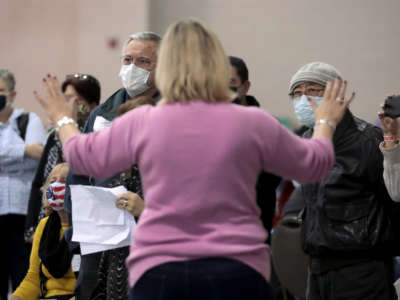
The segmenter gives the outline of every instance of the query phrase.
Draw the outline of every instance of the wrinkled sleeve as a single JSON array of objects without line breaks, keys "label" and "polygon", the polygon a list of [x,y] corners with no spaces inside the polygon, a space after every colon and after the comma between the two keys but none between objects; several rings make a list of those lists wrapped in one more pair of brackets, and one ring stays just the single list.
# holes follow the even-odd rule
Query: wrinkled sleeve
[{"label": "wrinkled sleeve", "polygon": [[323,178],[333,166],[335,158],[332,142],[326,138],[303,139],[288,130],[283,126],[274,117],[263,111],[263,116],[259,115],[257,127],[259,134],[259,141],[262,151],[263,166],[266,171],[277,174],[284,178],[293,179],[302,183],[317,181]]},{"label": "wrinkled sleeve", "polygon": [[39,163],[35,160],[31,159],[24,156],[25,150],[25,146],[31,144],[36,143],[40,143],[44,144],[46,140],[46,133],[42,123],[39,117],[33,113],[29,113],[29,120],[26,131],[25,141],[19,136],[17,132],[9,136],[9,138],[1,143],[0,152],[0,166],[7,172],[11,172],[21,170],[30,170],[36,168]]},{"label": "wrinkled sleeve", "polygon": [[137,139],[137,133],[141,131],[144,119],[143,109],[137,108],[114,120],[111,127],[88,134],[77,135],[70,138],[64,143],[64,155],[72,170],[76,174],[92,176],[100,179],[109,177],[123,170],[127,169],[135,163],[135,155]]},{"label": "wrinkled sleeve", "polygon": [[384,158],[383,163],[383,176],[385,184],[389,194],[393,201],[400,202],[400,146],[398,145],[391,149],[385,149],[382,142],[379,147],[382,152]]}]

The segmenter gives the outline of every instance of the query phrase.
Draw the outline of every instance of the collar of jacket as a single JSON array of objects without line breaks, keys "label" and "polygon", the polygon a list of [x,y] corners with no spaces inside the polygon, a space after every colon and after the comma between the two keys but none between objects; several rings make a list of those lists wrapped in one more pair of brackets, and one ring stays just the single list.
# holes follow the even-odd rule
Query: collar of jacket
[{"label": "collar of jacket", "polygon": [[[355,120],[354,122],[354,117],[348,108],[346,111],[341,121],[337,126],[333,137],[333,144],[335,145],[339,141],[340,141],[343,136],[343,135],[347,130],[350,127],[356,127]],[[311,138],[311,137],[313,133],[313,128],[310,128],[310,129],[304,132],[303,137],[307,138]]]},{"label": "collar of jacket", "polygon": [[[101,116],[110,121],[111,121],[117,117],[115,113],[116,109],[122,104],[126,102],[130,97],[127,92],[125,88],[121,88],[108,98],[104,103],[100,105],[98,116]],[[159,91],[155,91],[157,92],[151,97],[157,101],[161,98]]]},{"label": "collar of jacket", "polygon": [[[246,98],[247,106],[253,106],[260,107],[260,104],[259,103],[254,96],[248,95],[246,95]],[[235,98],[232,102],[236,104],[241,104],[238,98]]]},{"label": "collar of jacket", "polygon": [[351,113],[349,109],[346,109],[345,113],[341,121],[337,126],[333,137],[333,144],[336,145],[342,138],[345,133],[348,129],[348,128],[352,127],[356,128],[356,124],[355,123],[353,114]]},{"label": "collar of jacket", "polygon": [[115,112],[118,107],[129,99],[129,96],[125,89],[126,88],[121,88],[108,98],[105,102],[100,105],[98,116],[101,116],[110,121],[117,117],[116,116]]}]

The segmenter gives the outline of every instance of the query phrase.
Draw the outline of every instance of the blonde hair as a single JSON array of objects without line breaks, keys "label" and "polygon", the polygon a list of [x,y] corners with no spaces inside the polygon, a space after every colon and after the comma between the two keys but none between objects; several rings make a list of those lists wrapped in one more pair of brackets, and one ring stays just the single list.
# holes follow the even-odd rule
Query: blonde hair
[{"label": "blonde hair", "polygon": [[229,81],[231,73],[231,67],[227,56],[220,42],[215,33],[204,24],[198,20],[190,19],[177,22],[169,26],[165,35],[161,43],[156,70],[156,85],[160,91],[163,97],[163,102],[169,103],[174,102],[186,102],[190,100],[201,100],[207,102],[223,102],[230,101],[235,97],[229,88]]},{"label": "blonde hair", "polygon": [[52,210],[48,205],[48,203],[46,195],[46,191],[51,182],[51,179],[54,174],[63,172],[64,171],[68,172],[69,167],[67,163],[61,163],[54,166],[54,167],[46,179],[46,180],[42,187],[41,186],[42,197],[42,201],[43,205],[46,209],[46,215],[48,215],[50,214]]}]

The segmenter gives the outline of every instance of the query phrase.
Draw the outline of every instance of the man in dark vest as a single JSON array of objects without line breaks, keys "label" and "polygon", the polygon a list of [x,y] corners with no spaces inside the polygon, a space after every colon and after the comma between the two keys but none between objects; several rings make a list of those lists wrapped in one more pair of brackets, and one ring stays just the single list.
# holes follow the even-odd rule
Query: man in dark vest
[{"label": "man in dark vest", "polygon": [[[107,100],[92,111],[84,127],[83,132],[87,133],[108,127],[116,116],[116,110],[119,106],[127,101],[143,96],[147,96],[159,99],[159,94],[155,86],[154,76],[157,59],[157,50],[160,43],[161,39],[157,34],[150,32],[140,32],[130,36],[125,43],[123,50],[121,62],[121,69],[119,74],[123,87],[110,96]],[[101,252],[85,255],[81,255],[81,263],[75,291],[77,300],[84,300],[89,299],[97,283],[98,278],[97,273]],[[101,186],[107,187],[114,179],[119,178],[119,174],[105,180],[74,175],[70,173],[67,180],[67,184],[77,184]],[[71,201],[68,190],[65,201],[65,209],[71,216]],[[66,234],[67,240],[70,232]]]}]

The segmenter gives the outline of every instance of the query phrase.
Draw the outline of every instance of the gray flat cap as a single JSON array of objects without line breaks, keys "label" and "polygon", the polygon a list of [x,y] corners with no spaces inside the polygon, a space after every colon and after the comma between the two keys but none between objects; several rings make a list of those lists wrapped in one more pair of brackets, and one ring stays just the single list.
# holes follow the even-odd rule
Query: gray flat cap
[{"label": "gray flat cap", "polygon": [[328,81],[333,81],[337,77],[341,77],[340,73],[336,68],[331,65],[321,62],[311,62],[301,67],[293,76],[290,81],[289,90],[290,95],[296,87],[300,84],[307,82],[311,82],[319,84],[326,86]]}]

